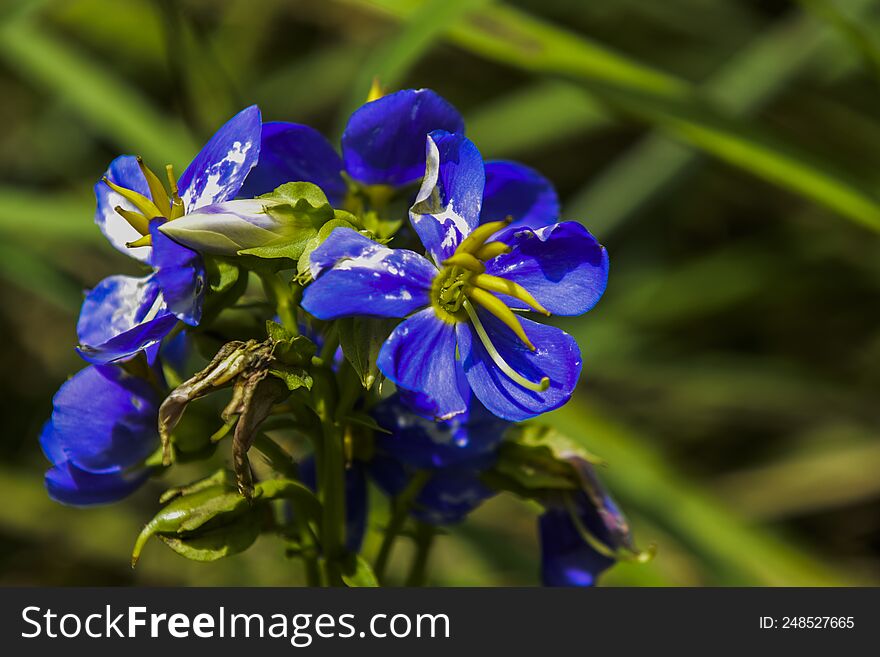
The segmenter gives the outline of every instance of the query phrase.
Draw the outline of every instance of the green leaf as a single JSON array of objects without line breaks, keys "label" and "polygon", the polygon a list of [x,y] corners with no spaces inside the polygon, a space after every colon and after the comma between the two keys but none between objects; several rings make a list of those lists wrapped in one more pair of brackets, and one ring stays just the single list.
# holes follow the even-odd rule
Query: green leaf
[{"label": "green leaf", "polygon": [[205,264],[207,275],[209,288],[211,292],[221,294],[231,289],[236,283],[241,275],[241,271],[238,265],[230,260],[222,257],[205,258]]},{"label": "green leaf", "polygon": [[343,570],[342,577],[345,584],[349,587],[378,587],[379,583],[369,563],[361,555],[353,555],[350,561]]},{"label": "green leaf", "polygon": [[245,551],[255,542],[260,533],[260,524],[257,517],[250,515],[230,525],[223,526],[195,536],[179,536],[159,535],[160,539],[174,551],[190,560],[204,562],[210,562]]},{"label": "green leaf", "polygon": [[268,373],[271,375],[280,379],[284,382],[288,389],[292,391],[300,388],[311,389],[313,382],[311,375],[304,369],[299,367],[281,364],[277,364],[269,368]]},{"label": "green leaf", "polygon": [[338,330],[340,345],[346,358],[358,375],[364,388],[370,389],[379,375],[379,371],[376,362],[381,347],[399,320],[382,318],[353,317],[337,320],[336,325]]},{"label": "green leaf", "polygon": [[316,352],[316,345],[308,338],[302,335],[295,335],[280,324],[269,319],[266,323],[266,332],[273,345],[272,355],[283,365],[303,368],[309,365]]}]

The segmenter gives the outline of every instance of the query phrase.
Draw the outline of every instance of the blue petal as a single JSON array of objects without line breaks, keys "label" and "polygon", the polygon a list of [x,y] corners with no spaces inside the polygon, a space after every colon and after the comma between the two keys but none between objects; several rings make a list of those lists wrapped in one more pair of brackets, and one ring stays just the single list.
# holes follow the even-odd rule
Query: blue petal
[{"label": "blue petal", "polygon": [[[345,470],[346,548],[349,552],[358,553],[361,548],[366,529],[368,498],[366,479],[363,466],[358,462],[354,462]],[[308,456],[299,463],[299,475],[302,482],[313,491],[317,492],[317,476],[315,460],[313,456]]]},{"label": "blue petal", "polygon": [[259,109],[254,105],[240,112],[219,129],[193,160],[181,176],[178,183],[180,194],[184,202],[185,210],[189,212],[204,206],[229,200],[237,196],[248,174],[258,161],[260,151],[261,117]]},{"label": "blue petal", "polygon": [[53,414],[41,433],[40,442],[46,456],[56,465],[68,462],[80,470],[92,473],[111,473],[120,472],[140,463],[158,446],[157,417],[160,400],[158,394],[146,381],[130,376],[119,368],[111,366],[88,366],[64,383],[53,398]]},{"label": "blue petal", "polygon": [[485,180],[484,168],[481,156],[475,145],[461,134],[454,134],[438,131],[428,136],[426,144],[426,168],[423,182],[409,214],[412,225],[427,250],[438,264],[452,255],[459,244],[479,223],[481,203]]},{"label": "blue petal", "polygon": [[493,345],[510,367],[527,379],[537,383],[546,375],[550,380],[550,387],[541,393],[524,388],[506,376],[492,360],[470,323],[459,324],[457,332],[459,349],[467,379],[473,392],[488,409],[499,417],[512,421],[522,421],[555,409],[566,403],[571,396],[579,378],[582,364],[579,348],[572,337],[560,329],[520,318],[524,330],[536,348],[535,352],[530,351],[505,324],[487,312],[477,308],[478,315]]},{"label": "blue petal", "polygon": [[352,178],[369,185],[379,184],[399,187],[416,181],[425,174],[424,147],[426,136],[434,130],[445,130],[451,132],[464,132],[464,122],[457,110],[447,101],[431,90],[424,89],[416,90],[408,89],[391,94],[364,105],[353,113],[342,136],[342,152],[346,170]]},{"label": "blue petal", "polygon": [[197,326],[201,318],[202,307],[206,286],[206,275],[202,261],[198,253],[177,243],[159,230],[162,221],[154,221],[149,224],[153,250],[151,263],[155,270],[154,278],[162,292],[167,309],[179,319],[192,326]]},{"label": "blue petal", "polygon": [[[97,204],[95,216],[95,222],[108,240],[117,250],[129,256],[144,262],[148,261],[151,251],[150,247],[127,248],[126,244],[140,238],[141,234],[136,230],[120,215],[114,210],[118,206],[131,211],[137,211],[133,205],[116,192],[111,189],[100,179],[94,187]],[[150,198],[150,192],[146,181],[134,156],[126,155],[115,158],[103,175],[119,186],[130,189]]]},{"label": "blue petal", "polygon": [[377,433],[375,437],[376,448],[415,468],[438,468],[461,463],[492,451],[502,441],[504,432],[509,424],[488,412],[477,400],[473,399],[468,410],[448,421],[438,422],[420,417],[412,412],[399,393],[384,400],[370,412],[379,425],[391,433]]},{"label": "blue petal", "polygon": [[[615,560],[598,552],[582,537],[569,514],[568,509],[558,508],[550,508],[539,518],[539,528],[542,558],[542,580],[545,586],[592,586],[600,573],[614,564]],[[578,514],[580,522],[600,541],[607,541],[601,521],[584,496],[579,495]]]},{"label": "blue petal", "polygon": [[[461,521],[485,500],[496,493],[481,482],[480,475],[483,470],[491,467],[495,458],[494,454],[488,454],[463,466],[448,467],[432,470],[431,476],[416,498],[411,515],[429,524],[440,525],[454,524]],[[396,496],[404,490],[415,472],[415,468],[410,467],[390,456],[383,454],[377,454],[370,463],[369,470],[372,477],[383,491],[390,496]]]},{"label": "blue petal", "polygon": [[49,495],[53,500],[65,504],[77,506],[87,506],[115,502],[128,496],[143,484],[148,477],[150,471],[142,469],[127,473],[97,474],[83,471],[68,463],[61,463],[47,470],[45,477],[45,484]]},{"label": "blue petal", "polygon": [[[564,222],[535,230],[519,229],[506,232],[500,239],[513,247],[512,251],[490,260],[486,266],[486,272],[519,283],[553,314],[570,316],[579,315],[591,309],[601,297],[607,285],[609,262],[607,252],[583,226],[576,222]],[[523,303],[504,296],[504,301],[512,308],[529,309]]]},{"label": "blue petal", "polygon": [[461,366],[456,359],[456,342],[454,326],[439,319],[432,308],[427,308],[410,317],[397,326],[381,348],[376,364],[384,375],[400,388],[421,393],[426,400],[430,400],[434,417],[439,420],[449,419],[467,410],[467,390],[462,388],[459,373]]},{"label": "blue petal", "polygon": [[429,291],[437,270],[428,260],[412,251],[397,249],[393,250],[378,244],[348,228],[336,228],[328,239],[311,254],[310,262],[312,275],[317,279],[306,288],[301,306],[318,319],[329,320],[348,316],[403,317],[429,304]]},{"label": "blue petal", "polygon": [[558,197],[552,183],[532,168],[516,162],[498,160],[485,162],[486,181],[481,214],[481,223],[504,220],[510,215],[514,220],[513,226],[539,228],[556,222],[560,214],[560,206]]},{"label": "blue petal", "polygon": [[263,123],[259,161],[247,178],[239,194],[242,198],[250,198],[271,192],[282,184],[289,182],[308,182],[319,185],[333,205],[342,204],[346,194],[346,184],[341,175],[343,168],[342,160],[328,140],[313,128],[301,124],[282,122]]},{"label": "blue petal", "polygon": [[87,296],[82,306],[77,326],[77,332],[80,345],[77,350],[85,360],[94,363],[106,363],[127,358],[160,341],[177,323],[177,317],[167,309],[158,284],[154,276],[139,278],[124,276],[111,276],[100,282]]}]

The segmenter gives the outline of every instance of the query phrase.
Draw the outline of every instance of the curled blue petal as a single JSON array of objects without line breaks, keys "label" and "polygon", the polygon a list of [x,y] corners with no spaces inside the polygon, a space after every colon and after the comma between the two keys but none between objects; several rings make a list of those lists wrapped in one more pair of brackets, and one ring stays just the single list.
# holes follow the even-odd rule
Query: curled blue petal
[{"label": "curled blue petal", "polygon": [[157,220],[150,223],[150,233],[152,237],[152,249],[151,264],[155,269],[154,278],[162,293],[168,311],[172,313],[179,319],[192,326],[197,326],[201,318],[202,307],[206,286],[206,274],[202,260],[198,253],[177,243],[159,230],[162,221]]},{"label": "curled blue petal", "polygon": [[517,162],[498,160],[485,162],[486,181],[481,214],[481,223],[505,220],[508,216],[513,218],[513,226],[537,229],[556,222],[560,214],[560,203],[555,189],[550,181],[533,169]]},{"label": "curled blue petal", "polygon": [[454,326],[438,318],[432,308],[427,308],[413,315],[397,326],[381,348],[376,364],[384,375],[401,389],[421,393],[424,404],[429,405],[436,420],[446,420],[467,410],[468,394],[459,374],[462,365],[456,360],[456,339]]},{"label": "curled blue petal", "polygon": [[[571,316],[579,315],[589,310],[598,302],[605,290],[608,278],[609,262],[607,250],[578,222],[564,222],[533,230],[528,228],[507,230],[500,239],[512,247],[511,252],[492,259],[486,264],[486,273],[506,278],[521,285],[530,293],[552,314]],[[503,300],[511,307],[528,311],[528,306],[504,295]]]},{"label": "curled blue petal", "polygon": [[82,306],[77,326],[79,343],[78,351],[85,360],[94,363],[106,363],[127,358],[157,343],[168,334],[178,321],[176,316],[168,310],[159,285],[154,276],[143,278],[124,276],[112,276],[103,280],[89,292]]},{"label": "curled blue petal", "polygon": [[411,224],[425,247],[438,265],[452,255],[459,244],[479,223],[485,176],[482,158],[475,145],[460,133],[452,134],[442,131],[435,131],[428,136],[426,144],[426,167],[421,187],[409,213]]},{"label": "curled blue petal", "polygon": [[[144,262],[149,260],[151,250],[149,246],[129,248],[125,245],[142,237],[114,208],[119,207],[131,211],[137,211],[133,204],[111,189],[100,179],[93,187],[97,202],[95,217],[95,222],[111,244],[122,253]],[[150,192],[145,178],[134,156],[124,155],[113,160],[103,176],[119,186],[135,191],[149,198]]]},{"label": "curled blue petal", "polygon": [[315,317],[326,320],[355,315],[381,317],[403,317],[429,304],[429,291],[437,270],[430,262],[415,252],[399,249],[393,250],[373,242],[349,228],[337,228],[312,254],[310,259],[311,271],[316,280],[306,288],[302,301],[302,307]]},{"label": "curled blue petal", "polygon": [[[587,542],[573,520],[568,508],[548,508],[539,519],[539,531],[542,556],[541,560],[542,580],[545,586],[593,586],[598,575],[615,563],[615,559],[599,552]],[[583,493],[575,495],[574,510],[581,525],[599,541],[614,549],[609,534],[597,511]]]},{"label": "curled blue petal", "polygon": [[[349,552],[358,553],[362,545],[366,529],[368,505],[366,478],[363,466],[357,462],[352,462],[345,472],[346,548]],[[316,466],[314,457],[310,456],[301,461],[299,465],[299,473],[301,481],[313,491],[317,491],[317,477]]]},{"label": "curled blue petal", "polygon": [[196,156],[178,180],[178,186],[186,211],[190,212],[204,206],[228,200],[237,196],[248,174],[258,161],[260,151],[261,117],[259,109],[254,105],[241,111],[220,128]]},{"label": "curled blue petal", "polygon": [[119,501],[134,492],[145,482],[149,475],[149,470],[141,469],[130,472],[94,473],[83,471],[65,461],[47,470],[45,477],[45,485],[50,498],[60,503],[76,506],[88,506]]},{"label": "curled blue petal", "polygon": [[465,462],[490,452],[502,441],[504,432],[510,424],[488,412],[477,400],[473,399],[467,411],[447,421],[438,422],[421,417],[413,412],[399,393],[384,400],[370,412],[379,425],[390,433],[377,433],[375,437],[376,449],[391,455],[403,463],[416,468],[440,468]]},{"label": "curled blue petal", "polygon": [[346,170],[352,178],[368,185],[404,186],[421,178],[425,171],[424,150],[426,136],[433,131],[464,132],[464,122],[458,111],[447,101],[433,91],[425,89],[416,90],[408,89],[388,95],[364,105],[353,113],[342,136],[342,152]]},{"label": "curled blue petal", "polygon": [[310,182],[320,187],[333,205],[341,204],[346,195],[346,184],[341,175],[343,168],[342,160],[328,140],[316,130],[306,125],[283,122],[266,122],[262,127],[259,161],[251,171],[239,193],[242,198],[249,198],[268,193],[287,182]]},{"label": "curled blue petal", "polygon": [[111,366],[89,366],[79,372],[61,386],[53,399],[53,414],[41,433],[40,442],[46,456],[56,465],[66,462],[85,472],[96,474],[120,472],[140,463],[158,446],[158,408],[161,400],[156,390],[146,381],[129,375],[119,368]]},{"label": "curled blue petal", "polygon": [[566,403],[571,396],[578,380],[582,365],[580,352],[575,339],[560,329],[519,318],[527,335],[536,348],[534,352],[528,349],[505,324],[486,311],[477,308],[477,314],[497,352],[512,369],[529,380],[538,383],[545,375],[550,381],[549,388],[542,392],[526,389],[507,376],[494,361],[469,322],[457,324],[458,345],[464,370],[472,391],[490,411],[499,417],[512,421],[522,421],[555,409]]}]

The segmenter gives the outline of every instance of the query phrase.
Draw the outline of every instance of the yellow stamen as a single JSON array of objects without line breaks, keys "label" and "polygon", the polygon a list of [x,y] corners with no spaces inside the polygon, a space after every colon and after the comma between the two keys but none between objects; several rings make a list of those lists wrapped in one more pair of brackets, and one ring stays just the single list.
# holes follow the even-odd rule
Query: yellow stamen
[{"label": "yellow stamen", "polygon": [[145,235],[149,233],[149,222],[145,216],[137,212],[124,209],[120,206],[117,206],[113,209],[128,222],[136,231],[142,235]]},{"label": "yellow stamen", "polygon": [[154,203],[166,218],[170,210],[170,200],[164,187],[153,171],[146,166],[140,156],[136,157],[140,169],[146,180]]},{"label": "yellow stamen", "polygon": [[500,370],[513,381],[524,388],[537,392],[541,392],[545,391],[549,388],[550,382],[548,377],[544,376],[538,384],[527,379],[512,368],[501,356],[490,340],[476,312],[470,303],[465,301],[463,306],[467,313],[481,342],[487,351],[491,359]]},{"label": "yellow stamen", "polygon": [[473,272],[479,274],[485,271],[485,267],[481,261],[469,253],[460,252],[462,253],[456,253],[442,263],[445,266],[458,266]]},{"label": "yellow stamen", "polygon": [[156,217],[164,216],[151,200],[136,191],[124,188],[116,184],[105,177],[102,180],[106,185],[129,201],[148,219]]},{"label": "yellow stamen", "polygon": [[152,245],[152,236],[149,234],[147,234],[134,241],[126,243],[127,248],[134,248]]},{"label": "yellow stamen", "polygon": [[367,102],[371,102],[380,99],[386,95],[386,91],[381,84],[378,76],[374,76],[366,101]]},{"label": "yellow stamen", "polygon": [[466,291],[467,296],[475,302],[478,303],[500,320],[514,332],[531,351],[537,350],[526,334],[517,316],[508,308],[506,304],[489,292],[480,288],[473,287],[469,287]]},{"label": "yellow stamen", "polygon": [[483,245],[475,254],[480,260],[487,261],[500,255],[509,253],[512,248],[502,242],[495,241]]},{"label": "yellow stamen", "polygon": [[536,311],[548,316],[551,314],[524,288],[520,285],[512,281],[492,275],[482,273],[476,275],[471,279],[471,283],[480,288],[494,292],[508,295],[525,303]]},{"label": "yellow stamen", "polygon": [[169,216],[169,220],[177,219],[185,214],[185,207],[183,202],[179,195],[178,187],[174,173],[173,165],[169,164],[166,167],[166,174],[171,192],[171,208]]},{"label": "yellow stamen", "polygon": [[464,252],[473,253],[480,249],[489,238],[497,232],[510,224],[513,218],[508,218],[502,221],[490,222],[479,226],[466,238],[461,243],[457,248],[456,252],[460,253]]}]

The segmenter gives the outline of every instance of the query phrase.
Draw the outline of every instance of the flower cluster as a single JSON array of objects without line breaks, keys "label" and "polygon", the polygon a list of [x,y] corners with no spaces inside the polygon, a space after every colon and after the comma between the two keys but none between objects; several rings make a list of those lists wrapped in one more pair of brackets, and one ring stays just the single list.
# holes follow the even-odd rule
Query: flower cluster
[{"label": "flower cluster", "polygon": [[[582,315],[600,300],[608,278],[608,253],[579,222],[561,221],[558,197],[551,183],[532,169],[516,162],[484,160],[454,107],[431,90],[405,90],[383,96],[378,92],[349,118],[339,151],[308,125],[263,121],[256,106],[243,110],[216,133],[177,179],[170,164],[160,177],[136,156],[117,157],[96,185],[96,222],[112,245],[148,267],[145,277],[110,276],[86,294],[78,324],[79,354],[90,364],[61,387],[40,441],[52,465],[45,478],[51,497],[75,506],[119,500],[179,461],[202,458],[232,433],[232,469],[165,493],[166,506],[147,526],[135,551],[154,533],[185,557],[209,560],[246,548],[261,531],[279,532],[305,564],[310,583],[358,585],[381,579],[392,544],[407,522],[428,528],[460,522],[485,500],[504,490],[534,500],[546,509],[538,520],[545,584],[585,585],[632,548],[626,523],[596,479],[585,454],[570,441],[564,451],[522,423],[560,407],[570,399],[581,374],[582,356],[573,336],[538,318]],[[391,501],[391,517],[374,574],[358,554],[369,526],[368,476]],[[253,467],[247,455],[252,446],[264,455],[271,472]],[[208,405],[221,389],[232,389],[221,411]],[[187,378],[185,365],[201,359],[202,368]],[[268,327],[263,337],[254,331],[260,321]]]}]

